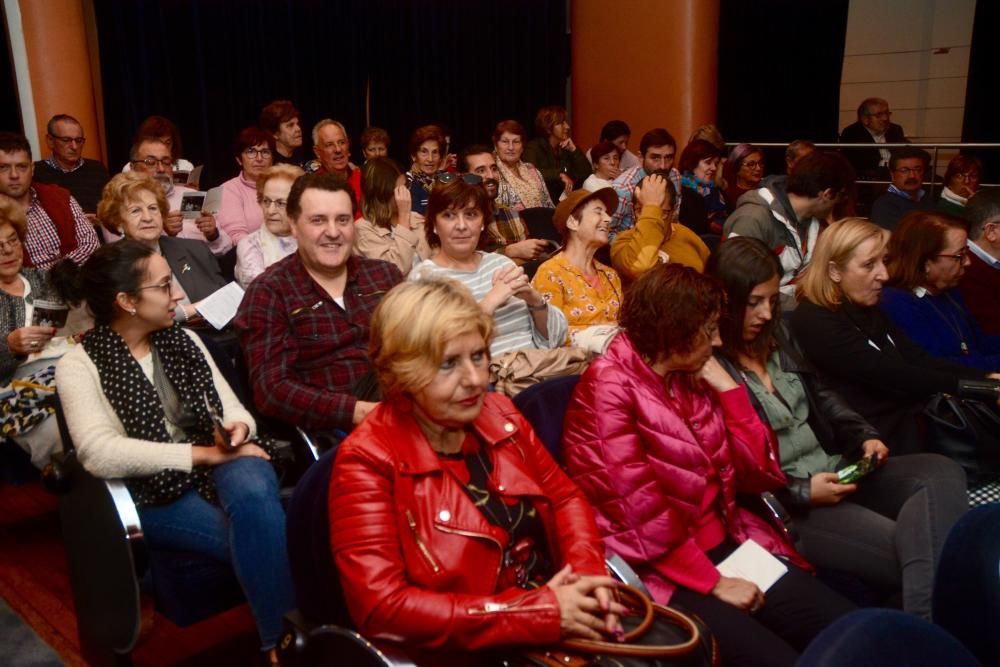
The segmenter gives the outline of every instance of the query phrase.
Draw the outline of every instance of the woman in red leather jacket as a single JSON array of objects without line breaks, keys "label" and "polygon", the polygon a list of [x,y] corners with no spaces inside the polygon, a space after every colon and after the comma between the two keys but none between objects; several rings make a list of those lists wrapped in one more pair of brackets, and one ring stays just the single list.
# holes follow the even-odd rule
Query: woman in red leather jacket
[{"label": "woman in red leather jacket", "polygon": [[624,611],[610,596],[614,581],[606,576],[602,548],[590,505],[540,444],[528,423],[505,396],[487,392],[493,318],[483,312],[465,287],[451,280],[414,281],[397,286],[383,299],[372,320],[370,355],[385,398],[341,445],[332,474],[329,499],[332,549],[351,616],[364,636],[399,641],[406,651],[455,664],[455,654],[511,645],[551,644],[568,637],[600,638],[622,634],[616,615]]}]

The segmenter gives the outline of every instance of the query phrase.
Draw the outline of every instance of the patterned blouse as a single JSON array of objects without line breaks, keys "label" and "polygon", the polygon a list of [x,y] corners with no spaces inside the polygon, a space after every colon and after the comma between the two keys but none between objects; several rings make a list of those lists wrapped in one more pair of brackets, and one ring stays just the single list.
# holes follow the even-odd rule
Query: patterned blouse
[{"label": "patterned blouse", "polygon": [[615,270],[595,260],[596,279],[585,277],[584,272],[569,261],[563,251],[539,266],[531,285],[552,305],[557,306],[568,318],[571,344],[575,344],[576,334],[590,326],[617,323],[622,303],[623,293],[621,279]]}]

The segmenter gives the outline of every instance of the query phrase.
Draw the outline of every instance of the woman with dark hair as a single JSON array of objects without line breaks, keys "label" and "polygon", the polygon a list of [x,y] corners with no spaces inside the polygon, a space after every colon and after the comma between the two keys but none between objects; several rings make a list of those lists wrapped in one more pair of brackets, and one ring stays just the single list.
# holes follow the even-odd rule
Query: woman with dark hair
[{"label": "woman with dark hair", "polygon": [[746,192],[759,188],[765,174],[765,162],[763,152],[751,144],[744,143],[738,145],[731,151],[723,169],[726,186],[724,195],[727,213],[731,213],[736,207],[738,199]]},{"label": "woman with dark hair", "polygon": [[302,149],[303,141],[303,134],[300,124],[300,112],[290,100],[274,100],[262,109],[258,123],[261,128],[272,135],[275,141],[275,149],[272,156],[274,164],[289,164],[297,167],[301,165],[304,159],[304,154]]},{"label": "woman with dark hair", "polygon": [[[254,442],[255,422],[233,393],[196,335],[173,324],[180,296],[167,261],[146,244],[125,240],[99,248],[84,264],[72,285],[74,300],[85,300],[97,325],[57,365],[57,387],[80,464],[99,478],[123,478],[137,506],[144,538],[151,547],[193,551],[232,565],[256,619],[262,648],[274,663],[273,651],[282,628],[282,615],[294,606],[285,542],[285,518],[268,447]],[[222,429],[213,426],[213,412],[222,420]]]},{"label": "woman with dark hair", "polygon": [[356,252],[364,257],[389,261],[396,265],[404,276],[409,273],[415,260],[421,261],[431,256],[422,219],[417,216],[411,216],[411,189],[407,188],[406,177],[394,160],[383,157],[368,159],[362,169],[362,187],[361,218],[356,221]]},{"label": "woman with dark hair", "polygon": [[428,244],[433,251],[432,257],[415,265],[410,274],[411,280],[427,276],[451,278],[463,284],[470,290],[483,311],[494,318],[496,334],[490,346],[492,357],[498,357],[503,353],[526,348],[555,348],[563,345],[567,335],[567,320],[561,310],[548,304],[542,295],[532,287],[522,268],[504,255],[479,251],[483,230],[492,220],[492,202],[482,185],[469,183],[460,177],[450,183],[438,186],[432,191],[427,211],[426,232]]},{"label": "woman with dark hair", "polygon": [[613,143],[606,141],[601,141],[590,150],[593,158],[593,173],[588,176],[582,185],[582,189],[593,192],[606,187],[612,187],[612,180],[620,173],[618,152],[616,147]]},{"label": "woman with dark hair", "polygon": [[536,113],[535,124],[536,136],[525,148],[525,160],[533,165],[541,172],[552,201],[556,202],[581,185],[591,172],[591,166],[586,157],[575,145],[570,135],[570,127],[566,109],[560,106],[553,105],[543,107]]},{"label": "woman with dark hair", "polygon": [[720,150],[706,140],[696,139],[682,151],[678,166],[681,173],[682,191],[680,195],[681,202],[678,220],[699,235],[710,234],[721,234],[726,212],[725,204],[715,181],[715,177],[722,154]]},{"label": "woman with dark hair", "polygon": [[445,138],[443,129],[435,125],[426,125],[416,129],[409,139],[409,150],[412,162],[411,168],[406,174],[406,180],[410,191],[411,207],[414,212],[421,215],[426,213],[428,199],[438,174],[442,172],[442,159],[445,153]]},{"label": "woman with dark hair", "polygon": [[[781,466],[789,482],[781,498],[793,514],[805,556],[819,566],[854,574],[886,594],[902,590],[904,609],[930,620],[932,586],[938,558],[948,531],[967,506],[965,476],[958,463],[933,453],[891,457],[878,432],[844,402],[806,361],[781,319],[779,303],[780,262],[763,242],[746,236],[726,240],[711,256],[706,272],[723,283],[727,296],[720,321],[722,363],[736,382],[745,386],[760,419],[771,426],[778,438]],[[852,461],[873,456],[877,458],[878,470],[856,483],[841,483],[836,472]]]},{"label": "woman with dark hair", "polygon": [[[595,359],[581,377],[566,414],[563,447],[565,466],[594,506],[605,545],[630,563],[657,602],[677,604],[702,616],[718,641],[724,665],[791,665],[810,640],[838,616],[851,610],[853,605],[818,582],[805,570],[810,566],[768,522],[736,504],[736,494],[778,490],[786,485],[771,432],[757,417],[746,393],[713,358],[713,348],[720,346],[719,321],[724,294],[718,283],[690,268],[668,263],[647,271],[628,289],[619,322],[623,328],[603,356]],[[716,566],[751,538],[768,553],[783,557],[788,570],[765,592],[744,577],[723,575]]]},{"label": "woman with dark hair", "polygon": [[360,139],[362,154],[366,161],[379,157],[386,157],[388,154],[388,149],[390,145],[390,137],[387,131],[379,127],[367,127],[362,133]]},{"label": "woman with dark hair", "polygon": [[263,213],[257,200],[257,180],[264,171],[272,165],[275,142],[273,135],[257,127],[247,127],[239,133],[233,145],[233,155],[236,162],[240,167],[240,173],[235,177],[223,183],[220,209],[216,214],[216,223],[229,234],[234,243],[238,243],[244,237],[260,228],[263,223]]},{"label": "woman with dark hair", "polygon": [[516,211],[520,211],[529,208],[554,208],[554,204],[540,171],[533,165],[522,160],[526,138],[526,133],[523,126],[515,120],[505,120],[497,124],[492,137],[500,178],[496,203]]},{"label": "woman with dark hair", "polygon": [[[627,148],[631,135],[631,130],[627,123],[621,120],[611,120],[603,125],[597,142],[609,142],[615,145],[618,154],[620,171],[625,171],[634,167],[642,165],[642,160],[634,153]],[[592,153],[592,149],[588,149],[586,156],[593,166],[594,160]]]},{"label": "woman with dark hair", "polygon": [[[997,401],[997,391],[980,392],[964,381],[988,380],[986,372],[930,356],[892,323],[879,306],[888,276],[884,262],[887,232],[864,218],[847,218],[832,224],[819,236],[811,261],[797,283],[798,306],[790,317],[791,329],[805,354],[835,390],[878,431],[890,448],[897,453],[927,452],[922,432],[917,428],[916,416],[935,393]],[[1000,381],[995,381],[996,388],[1000,391]]]},{"label": "woman with dark hair", "polygon": [[966,155],[958,155],[949,162],[943,179],[945,184],[936,208],[941,212],[962,217],[965,217],[965,208],[969,199],[979,190],[982,171],[982,163],[977,157]]},{"label": "woman with dark hair", "polygon": [[985,335],[965,304],[963,295],[957,287],[970,263],[967,243],[969,226],[964,219],[936,211],[913,211],[905,215],[891,236],[887,248],[888,281],[882,297],[881,308],[897,328],[932,356],[986,371],[1000,371],[1000,337]]}]

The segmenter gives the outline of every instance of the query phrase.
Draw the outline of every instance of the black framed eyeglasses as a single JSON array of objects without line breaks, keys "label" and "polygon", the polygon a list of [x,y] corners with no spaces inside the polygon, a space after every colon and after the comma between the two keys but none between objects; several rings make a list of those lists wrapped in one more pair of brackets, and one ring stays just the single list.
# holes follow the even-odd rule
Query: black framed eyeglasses
[{"label": "black framed eyeglasses", "polygon": [[129,161],[133,164],[143,164],[149,168],[155,168],[158,164],[164,168],[170,168],[173,164],[173,158],[170,157],[159,159],[152,157],[148,157],[143,159],[136,159]]},{"label": "black framed eyeglasses", "polygon": [[460,178],[466,183],[472,185],[480,185],[483,183],[483,179],[480,175],[469,173],[460,174],[451,172],[438,172],[435,176],[435,181],[442,184],[448,184],[454,182]]},{"label": "black framed eyeglasses", "polygon": [[73,144],[80,146],[84,145],[86,140],[85,137],[66,137],[55,135],[48,135],[53,139],[64,145],[68,145]]}]

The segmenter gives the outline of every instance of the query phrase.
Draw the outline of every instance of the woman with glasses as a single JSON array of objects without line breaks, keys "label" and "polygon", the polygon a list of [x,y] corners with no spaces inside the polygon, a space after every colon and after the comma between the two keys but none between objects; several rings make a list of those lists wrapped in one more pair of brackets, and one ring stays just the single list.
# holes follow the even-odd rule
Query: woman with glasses
[{"label": "woman with glasses", "polygon": [[725,184],[724,196],[727,213],[732,213],[735,209],[739,198],[745,193],[759,188],[765,174],[765,162],[763,152],[752,145],[744,143],[738,145],[731,151],[723,169]]},{"label": "woman with glasses", "polygon": [[[409,273],[414,263],[430,257],[431,252],[427,242],[422,216],[411,215],[412,189],[407,187],[407,180],[395,161],[384,157],[376,157],[368,160],[362,168],[362,185],[361,218],[356,221],[357,236],[355,250],[364,257],[389,261],[396,265],[404,275]],[[440,171],[435,178],[447,180],[455,174]]]},{"label": "woman with glasses", "polygon": [[[196,303],[226,285],[217,261],[204,242],[165,235],[163,231],[163,221],[169,209],[162,188],[148,175],[131,172],[117,175],[104,188],[102,200],[98,203],[98,218],[105,227],[127,239],[141,243],[163,257],[172,269],[172,279],[181,295],[172,315],[177,322],[182,323],[199,317],[195,307]],[[168,292],[173,288],[168,284],[162,287]]]},{"label": "woman with glasses", "polygon": [[286,211],[288,195],[295,180],[305,173],[301,168],[288,164],[279,164],[266,169],[257,180],[257,193],[259,205],[264,215],[264,224],[258,229],[242,239],[237,246],[237,256],[235,270],[235,278],[244,287],[274,263],[296,251],[297,245]]},{"label": "woman with glasses", "polygon": [[554,208],[554,204],[541,173],[534,165],[522,161],[526,139],[526,133],[523,126],[515,120],[505,120],[497,124],[492,137],[500,176],[499,183],[499,192],[495,203],[517,211],[533,208]]},{"label": "woman with glasses", "polygon": [[[786,485],[772,431],[758,419],[744,388],[735,382],[712,355],[721,342],[718,325],[725,293],[716,281],[688,267],[666,263],[644,273],[627,291],[619,320],[623,330],[581,376],[565,416],[562,452],[567,470],[594,506],[605,546],[629,562],[657,602],[676,604],[700,615],[719,643],[723,665],[792,665],[811,639],[852,605],[808,574],[809,565],[767,521],[737,504],[735,494],[778,490]],[[787,571],[765,592],[745,577],[722,573],[717,566],[739,546],[751,539],[770,554],[783,557]]]},{"label": "woman with glasses", "polygon": [[985,371],[1000,371],[1000,337],[985,335],[965,304],[962,294],[957,288],[970,262],[968,254],[968,223],[963,219],[935,211],[914,211],[905,215],[890,238],[887,251],[888,281],[882,297],[881,308],[897,328],[932,356]]},{"label": "woman with glasses", "polygon": [[965,217],[965,208],[968,201],[979,189],[982,170],[982,163],[977,157],[966,155],[958,155],[949,162],[944,177],[945,186],[937,203],[937,209],[945,213]]},{"label": "woman with glasses", "polygon": [[[232,566],[256,620],[262,649],[269,664],[276,664],[272,653],[282,629],[282,615],[294,606],[285,541],[285,520],[269,445],[255,443],[255,422],[225,381],[198,336],[174,324],[182,293],[173,280],[176,271],[150,245],[127,239],[96,250],[69,285],[74,300],[85,300],[96,325],[60,362],[57,373],[59,394],[80,464],[98,478],[123,478],[137,507],[145,540],[151,548],[192,551]],[[146,200],[145,189],[134,195]]]},{"label": "woman with glasses", "polygon": [[240,167],[240,174],[222,184],[222,198],[219,210],[216,214],[216,220],[219,227],[226,231],[234,243],[239,243],[244,237],[260,228],[265,218],[257,197],[257,180],[266,169],[272,166],[273,154],[275,150],[275,141],[272,135],[256,127],[247,127],[239,133],[233,147],[233,154],[236,162]]}]

